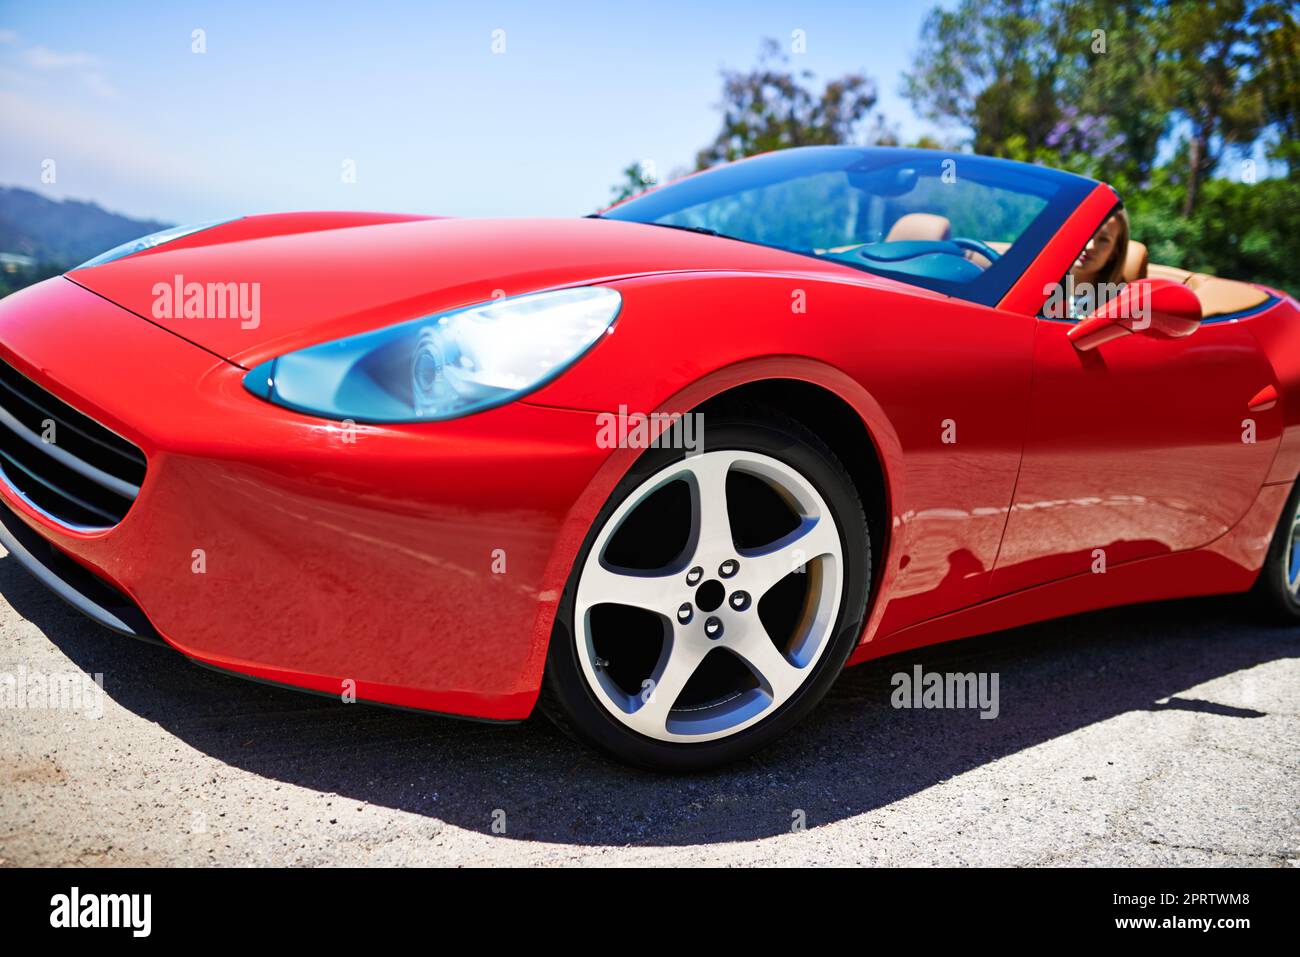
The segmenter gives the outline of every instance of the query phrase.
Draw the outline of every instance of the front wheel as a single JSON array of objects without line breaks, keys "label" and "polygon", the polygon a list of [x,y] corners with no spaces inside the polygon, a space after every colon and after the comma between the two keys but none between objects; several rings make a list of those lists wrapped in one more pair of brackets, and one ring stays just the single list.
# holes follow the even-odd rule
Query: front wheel
[{"label": "front wheel", "polygon": [[569,732],[625,761],[662,770],[690,770],[718,765],[752,753],[789,729],[817,703],[841,670],[861,630],[870,578],[870,544],[861,501],[844,467],[823,442],[796,422],[777,415],[706,415],[702,452],[650,449],[630,471],[596,519],[562,597],[548,658],[542,708]]}]

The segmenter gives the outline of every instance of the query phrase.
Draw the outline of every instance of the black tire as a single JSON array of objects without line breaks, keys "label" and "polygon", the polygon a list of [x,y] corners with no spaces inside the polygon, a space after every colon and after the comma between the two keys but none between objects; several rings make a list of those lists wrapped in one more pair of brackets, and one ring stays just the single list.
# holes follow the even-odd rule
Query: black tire
[{"label": "black tire", "polygon": [[796,469],[815,486],[836,518],[844,557],[844,583],[837,618],[827,646],[801,686],[790,698],[764,719],[725,738],[697,743],[668,742],[646,737],[621,724],[602,705],[591,690],[578,659],[573,622],[578,577],[601,529],[622,501],[654,473],[684,458],[683,450],[648,449],[614,491],[592,525],[562,596],[549,648],[544,685],[538,706],[562,731],[624,762],[658,771],[679,772],[713,768],[750,755],[780,737],[813,709],[837,678],[861,633],[871,577],[871,549],[866,519],[860,497],[844,465],[819,438],[797,422],[779,413],[748,405],[735,411],[706,413],[703,450],[739,449],[767,454]]},{"label": "black tire", "polygon": [[1250,597],[1257,611],[1267,620],[1280,625],[1294,625],[1300,622],[1300,601],[1288,586],[1290,531],[1300,505],[1300,480],[1293,487],[1274,531],[1266,558]]}]

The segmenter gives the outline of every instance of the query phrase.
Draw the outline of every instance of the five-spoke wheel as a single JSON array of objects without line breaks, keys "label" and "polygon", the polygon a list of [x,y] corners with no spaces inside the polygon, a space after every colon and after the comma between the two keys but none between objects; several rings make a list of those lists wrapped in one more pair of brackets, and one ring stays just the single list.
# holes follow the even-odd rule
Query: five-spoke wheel
[{"label": "five-spoke wheel", "polygon": [[[613,716],[640,734],[667,741],[698,740],[728,735],[754,722],[789,699],[827,645],[842,593],[842,550],[835,519],[816,487],[790,466],[765,454],[738,450],[718,450],[688,457],[646,479],[620,506],[601,529],[578,580],[575,619],[577,650],[585,675]],[[627,568],[610,561],[609,550],[623,523],[637,508],[656,508],[655,496],[676,481],[684,484],[685,549],[666,566],[652,569]],[[771,541],[745,547],[735,542],[729,511],[728,482],[732,498],[746,499],[741,476],[766,485],[773,494],[768,506],[782,510],[771,526],[780,530],[787,514],[792,527]],[[621,642],[634,643],[625,627],[629,616],[592,614],[602,606],[628,607],[657,617],[662,627],[662,642],[650,674],[641,675],[620,666]],[[761,615],[764,599],[789,576],[804,576],[798,592],[799,614],[794,621]],[[672,540],[678,532],[668,515],[655,531]],[[705,663],[719,656],[732,657],[743,669],[721,662]],[[646,660],[640,649],[626,649],[631,660]],[[707,694],[687,694],[694,679]]]},{"label": "five-spoke wheel", "polygon": [[796,716],[817,700],[842,665],[861,625],[870,565],[865,523],[857,493],[839,461],[816,438],[794,423],[777,417],[772,421],[705,420],[705,450],[691,454],[662,450],[648,451],[598,518],[566,594],[548,668],[551,691],[580,734],[632,761],[660,766],[700,766],[737,756],[763,744],[767,735],[750,735],[796,705]]}]

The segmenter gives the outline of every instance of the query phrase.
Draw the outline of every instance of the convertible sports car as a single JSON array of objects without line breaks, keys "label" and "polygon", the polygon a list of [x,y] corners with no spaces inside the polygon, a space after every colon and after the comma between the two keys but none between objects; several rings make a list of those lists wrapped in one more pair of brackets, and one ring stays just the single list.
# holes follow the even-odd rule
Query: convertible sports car
[{"label": "convertible sports car", "polygon": [[1042,167],[934,151],[829,147],[781,151],[695,175],[581,220],[471,220],[357,213],[272,214],[165,232],[128,245],[0,302],[0,539],[13,557],[66,600],[113,630],[163,641],[197,662],[245,676],[352,699],[489,720],[520,721],[538,704],[574,734],[629,762],[674,770],[708,766],[749,754],[811,710],[844,666],[954,638],[1121,603],[1250,590],[1283,621],[1299,621],[1300,306],[1283,292],[1147,263],[1141,244],[1128,244],[1122,288],[1076,322],[1044,309],[1090,240],[1120,205],[1109,186]]}]

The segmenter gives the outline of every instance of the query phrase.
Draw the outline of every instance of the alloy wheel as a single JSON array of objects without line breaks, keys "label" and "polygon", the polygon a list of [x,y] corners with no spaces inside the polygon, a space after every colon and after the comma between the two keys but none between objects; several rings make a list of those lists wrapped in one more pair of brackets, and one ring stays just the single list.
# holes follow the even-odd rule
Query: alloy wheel
[{"label": "alloy wheel", "polygon": [[630,729],[656,740],[678,742],[706,741],[732,735],[772,714],[804,684],[831,640],[843,589],[843,549],[835,519],[821,494],[805,476],[784,461],[756,452],[728,449],[694,455],[659,471],[633,490],[599,530],[578,581],[574,617],[578,658],[589,686],[605,710]]}]

